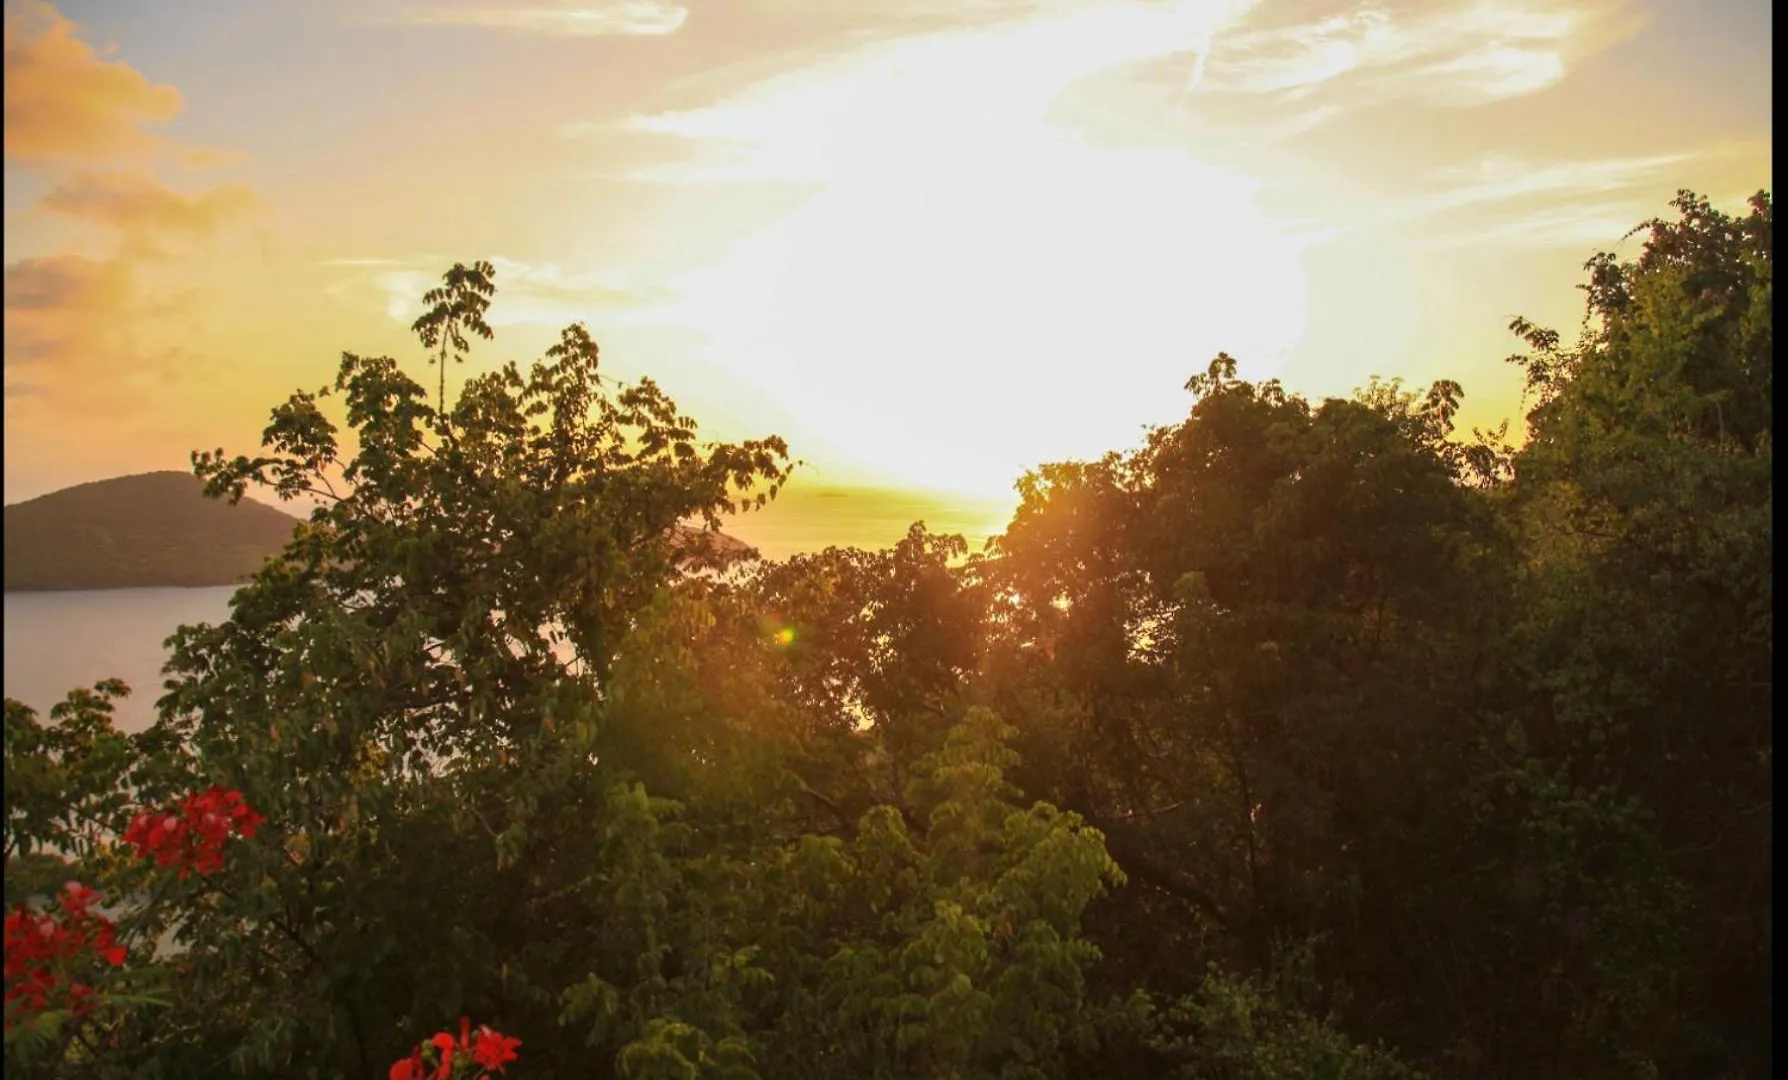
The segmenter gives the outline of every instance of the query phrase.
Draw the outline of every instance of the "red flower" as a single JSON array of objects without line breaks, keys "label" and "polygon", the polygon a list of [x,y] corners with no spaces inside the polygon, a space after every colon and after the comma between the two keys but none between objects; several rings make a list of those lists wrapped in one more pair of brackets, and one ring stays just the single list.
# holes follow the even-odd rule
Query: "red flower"
[{"label": "red flower", "polygon": [[473,1050],[473,1060],[482,1067],[502,1072],[506,1063],[517,1059],[516,1047],[520,1046],[520,1040],[505,1036],[487,1027],[483,1027],[479,1030]]},{"label": "red flower", "polygon": [[189,795],[182,799],[175,813],[157,811],[140,813],[127,829],[122,839],[134,849],[138,858],[153,858],[159,866],[178,866],[182,879],[195,870],[203,876],[215,873],[223,868],[222,848],[232,833],[244,839],[251,839],[264,819],[247,804],[240,792],[214,787],[203,792]]},{"label": "red flower", "polygon": [[72,914],[82,914],[99,899],[97,891],[76,881],[70,881],[65,884],[62,896],[62,906]]},{"label": "red flower", "polygon": [[453,1069],[455,1042],[451,1034],[443,1031],[433,1036],[430,1041],[440,1053],[441,1059],[434,1076],[434,1080],[450,1080]]},{"label": "red flower", "polygon": [[420,1046],[419,1044],[410,1057],[401,1059],[392,1066],[389,1072],[389,1080],[424,1080],[424,1068]]},{"label": "red flower", "polygon": [[[461,1017],[459,1039],[444,1031],[432,1036],[427,1043],[419,1044],[410,1057],[394,1063],[389,1072],[390,1080],[447,1080],[452,1076],[456,1062],[464,1064],[468,1055],[472,1063],[484,1070],[503,1072],[506,1063],[517,1059],[516,1049],[520,1044],[520,1040],[507,1037],[487,1027],[481,1027],[474,1033],[467,1018]],[[440,1056],[438,1064],[431,1073],[424,1057],[424,1047],[432,1047]]]},{"label": "red flower", "polygon": [[90,986],[79,983],[71,983],[66,995],[65,1006],[72,1014],[83,1015],[92,1011],[97,999],[97,992]]},{"label": "red flower", "polygon": [[60,989],[65,1008],[77,1014],[88,1012],[98,1003],[98,993],[92,986],[69,977],[69,968],[90,951],[112,966],[122,965],[127,951],[116,943],[114,923],[92,910],[98,900],[98,892],[77,882],[69,882],[58,895],[60,914],[34,913],[22,906],[7,914],[4,925],[5,959],[5,1004],[25,1013],[42,1012]]}]

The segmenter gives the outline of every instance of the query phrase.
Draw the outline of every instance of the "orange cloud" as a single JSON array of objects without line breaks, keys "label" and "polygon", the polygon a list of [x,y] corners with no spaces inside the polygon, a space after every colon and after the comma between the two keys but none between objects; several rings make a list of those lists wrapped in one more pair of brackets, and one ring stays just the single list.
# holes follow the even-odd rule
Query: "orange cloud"
[{"label": "orange cloud", "polygon": [[125,62],[100,59],[91,46],[78,38],[75,26],[48,3],[30,3],[6,18],[4,36],[4,152],[7,158],[26,161],[106,159],[159,147],[162,142],[141,130],[143,125],[171,120],[183,106],[180,94],[173,87],[155,84]]},{"label": "orange cloud", "polygon": [[[126,265],[115,260],[95,260],[75,254],[25,259],[7,266],[4,272],[4,307],[9,317],[14,313],[69,308],[91,311],[114,307],[129,294],[129,274]],[[9,318],[8,335],[10,340],[12,327]]]},{"label": "orange cloud", "polygon": [[65,476],[71,480],[158,467],[178,467],[187,449],[210,439],[195,439],[182,427],[182,392],[175,379],[217,378],[216,367],[190,349],[166,316],[187,313],[159,296],[147,296],[127,262],[59,254],[7,264],[4,273],[4,406],[9,496],[16,477]]},{"label": "orange cloud", "polygon": [[137,173],[82,173],[45,195],[40,205],[56,213],[117,229],[123,236],[126,249],[137,254],[153,253],[148,239],[154,234],[182,234],[209,238],[221,224],[254,204],[254,194],[243,185],[225,185],[187,198]]},{"label": "orange cloud", "polygon": [[41,365],[59,358],[88,357],[104,348],[118,317],[132,307],[134,292],[129,267],[119,260],[96,260],[74,254],[24,259],[4,268],[5,364],[9,376],[16,367]]},{"label": "orange cloud", "polygon": [[41,222],[44,211],[94,225],[116,242],[109,256],[47,251],[27,240],[29,255],[4,267],[4,402],[8,422],[43,425],[43,430],[8,441],[8,449],[65,444],[71,430],[90,428],[79,440],[118,438],[130,428],[134,447],[146,430],[139,418],[160,413],[152,403],[217,375],[216,366],[191,348],[196,335],[190,294],[176,285],[184,267],[163,261],[145,275],[142,260],[172,255],[160,242],[211,238],[255,201],[248,188],[230,184],[189,195],[166,188],[141,170],[169,157],[189,166],[215,162],[216,153],[180,145],[145,129],[173,118],[183,106],[177,89],[152,82],[124,61],[105,58],[80,37],[80,30],[48,3],[8,4],[5,26],[5,154],[7,162],[49,172],[57,184],[26,215],[27,224]]},{"label": "orange cloud", "polygon": [[150,295],[144,292],[128,261],[63,254],[22,259],[4,267],[4,369],[8,416],[23,407],[65,416],[69,402],[79,400],[79,413],[95,416],[122,416],[143,409],[145,395],[161,390],[173,376],[194,374],[201,366],[192,351],[168,343],[180,340],[160,325],[167,317],[185,313],[184,300],[176,294]]}]

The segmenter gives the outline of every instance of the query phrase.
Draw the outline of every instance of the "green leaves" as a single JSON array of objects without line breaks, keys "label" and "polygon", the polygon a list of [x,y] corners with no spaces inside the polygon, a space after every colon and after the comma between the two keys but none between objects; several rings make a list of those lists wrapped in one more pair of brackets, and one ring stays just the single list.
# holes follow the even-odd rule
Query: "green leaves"
[{"label": "green leaves", "polygon": [[9,906],[42,889],[61,885],[64,859],[79,861],[94,857],[105,842],[123,828],[132,802],[130,789],[119,782],[128,777],[134,761],[133,740],[112,727],[112,702],[130,692],[120,681],[106,680],[89,689],[77,689],[52,708],[48,725],[24,704],[7,698],[4,708],[5,738],[4,773],[6,900]]},{"label": "green leaves", "polygon": [[1156,1051],[1180,1066],[1177,1075],[1190,1078],[1217,1077],[1238,1080],[1300,1080],[1316,1076],[1336,1080],[1420,1080],[1421,1075],[1383,1047],[1355,1043],[1330,1022],[1284,1006],[1273,985],[1227,975],[1213,967],[1196,993],[1176,1000],[1157,1011],[1141,1001],[1130,1004],[1131,1022],[1143,1024]]},{"label": "green leaves", "polygon": [[[1761,192],[1743,215],[1728,215],[1686,191],[1674,202],[1678,219],[1647,222],[1645,248],[1632,260],[1604,253],[1589,261],[1588,310],[1583,336],[1569,349],[1553,334],[1520,324],[1535,352],[1520,358],[1535,392],[1528,443],[1515,457],[1514,511],[1528,558],[1521,584],[1524,615],[1512,640],[1543,717],[1530,728],[1540,752],[1570,778],[1570,792],[1539,800],[1543,820],[1574,807],[1567,829],[1541,833],[1552,842],[1625,835],[1632,877],[1610,872],[1586,855],[1564,856],[1567,878],[1599,899],[1580,903],[1571,939],[1608,936],[1598,955],[1624,958],[1566,982],[1594,986],[1591,1005],[1553,988],[1549,998],[1575,1013],[1571,1030],[1587,1058],[1723,1060],[1768,1044],[1764,1016],[1743,1003],[1767,984],[1767,953],[1745,915],[1766,905],[1769,829],[1751,809],[1770,800],[1764,759],[1771,729],[1768,670],[1773,644],[1766,608],[1772,574],[1771,477],[1773,342],[1770,318],[1772,202]],[[1669,982],[1696,1003],[1694,1018],[1665,1031],[1636,1019],[1691,1007],[1666,1004]],[[1731,914],[1679,922],[1666,915],[1689,895],[1696,910]],[[1644,926],[1682,926],[1693,942]]]}]

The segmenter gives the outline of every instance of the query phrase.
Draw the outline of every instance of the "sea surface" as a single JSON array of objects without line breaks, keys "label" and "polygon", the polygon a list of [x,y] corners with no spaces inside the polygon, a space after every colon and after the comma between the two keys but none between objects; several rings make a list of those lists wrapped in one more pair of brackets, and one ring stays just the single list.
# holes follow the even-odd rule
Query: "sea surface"
[{"label": "sea surface", "polygon": [[161,668],[168,656],[164,641],[182,624],[222,622],[228,615],[228,605],[234,586],[205,588],[151,588],[84,591],[12,592],[4,593],[4,694],[45,713],[71,690],[113,677],[126,681],[133,693],[116,705],[116,720],[122,731],[141,731],[154,721],[154,701],[163,694]]}]

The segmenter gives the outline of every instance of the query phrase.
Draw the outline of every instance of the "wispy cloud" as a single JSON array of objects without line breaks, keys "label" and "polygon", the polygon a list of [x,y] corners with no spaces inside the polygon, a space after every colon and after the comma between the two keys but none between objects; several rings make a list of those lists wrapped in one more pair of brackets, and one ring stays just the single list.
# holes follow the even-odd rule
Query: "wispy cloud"
[{"label": "wispy cloud", "polygon": [[1440,223],[1426,232],[1428,246],[1445,249],[1480,244],[1490,245],[1588,247],[1614,243],[1638,222],[1658,212],[1684,169],[1744,158],[1754,148],[1742,143],[1660,154],[1542,162],[1501,154],[1489,154],[1471,165],[1442,167],[1432,171],[1427,192],[1401,200],[1397,221],[1436,217]]},{"label": "wispy cloud", "polygon": [[413,265],[416,260],[410,260],[383,258],[358,258],[346,257],[319,261],[318,265],[329,267],[375,268],[399,268]]},{"label": "wispy cloud", "polygon": [[420,25],[479,27],[577,37],[629,35],[636,36],[660,36],[674,33],[683,26],[689,15],[688,7],[659,0],[610,0],[606,2],[549,2],[504,4],[440,4],[406,9],[397,20]]},{"label": "wispy cloud", "polygon": [[1406,99],[1447,108],[1474,106],[1537,92],[1559,83],[1574,62],[1637,27],[1615,0],[1567,0],[1563,4],[1539,5],[1529,0],[1475,0],[1465,4],[1426,1],[1394,7],[1366,3],[1348,11],[1288,25],[1239,29],[1225,35],[1214,47],[1200,84],[1204,91],[1267,96],[1284,102],[1303,102],[1320,93],[1323,107],[1332,111]]},{"label": "wispy cloud", "polygon": [[[959,26],[868,44],[760,82],[715,106],[633,117],[624,127],[632,133],[677,136],[700,146],[692,160],[646,167],[635,178],[653,182],[809,180],[880,155],[856,150],[859,141],[893,147],[980,137],[967,131],[996,112],[1007,122],[1034,122],[1088,79],[1131,67],[1180,71],[1183,83],[1168,94],[1182,107],[1226,126],[1225,109],[1243,107],[1234,134],[1250,143],[1282,141],[1366,106],[1392,104],[1464,108],[1540,92],[1559,83],[1577,62],[1638,27],[1621,0],[1423,0],[1393,5],[1366,3],[1337,12],[1332,2],[1289,22],[1264,0],[1165,0],[1122,2],[991,0],[959,9]],[[571,138],[615,134],[615,125],[572,123],[561,128]],[[926,2],[874,0],[872,11],[934,11]],[[1053,57],[1049,66],[1028,62],[1041,54]]]},{"label": "wispy cloud", "polygon": [[[498,292],[488,318],[493,325],[565,325],[601,315],[607,321],[648,307],[664,298],[658,291],[629,287],[612,274],[600,271],[566,272],[554,263],[530,263],[497,256],[490,260],[495,268]],[[421,314],[420,296],[437,283],[446,261],[429,255],[406,258],[340,258],[321,261],[321,265],[356,271],[328,287],[327,292],[341,302],[359,306],[372,305],[392,319],[407,324]]]},{"label": "wispy cloud", "polygon": [[1570,201],[1564,204],[1532,208],[1465,227],[1433,231],[1425,237],[1425,246],[1437,250],[1492,247],[1547,248],[1567,248],[1583,251],[1607,248],[1617,243],[1647,213],[1657,211],[1636,199]]},{"label": "wispy cloud", "polygon": [[1191,39],[1188,43],[1192,51],[1192,62],[1186,84],[1186,94],[1196,90],[1204,81],[1219,32],[1238,20],[1257,5],[1258,0],[1230,0],[1209,8],[1207,17],[1198,21],[1191,29]]},{"label": "wispy cloud", "polygon": [[1646,182],[1657,180],[1666,171],[1698,156],[1692,152],[1679,152],[1655,155],[1547,162],[1535,162],[1501,154],[1488,155],[1473,165],[1441,167],[1431,175],[1437,190],[1407,201],[1411,216],[1422,216],[1478,205],[1544,196],[1573,195],[1597,195],[1632,189]]},{"label": "wispy cloud", "polygon": [[[698,149],[694,160],[643,170],[636,178],[654,181],[746,181],[831,182],[846,174],[884,169],[891,160],[910,171],[912,156],[1031,138],[1050,121],[1051,109],[1081,80],[1131,64],[1184,54],[1250,5],[1232,0],[1182,0],[1165,4],[1122,3],[1041,5],[1027,17],[989,28],[962,29],[874,43],[762,81],[712,107],[633,117],[624,125],[629,132],[680,137]],[[563,133],[574,137],[595,134],[590,125],[569,125]]]},{"label": "wispy cloud", "polygon": [[100,173],[82,172],[44,196],[40,206],[61,215],[109,227],[120,233],[125,250],[136,255],[158,255],[157,238],[174,234],[200,238],[212,236],[224,222],[236,218],[256,202],[252,191],[243,185],[222,185],[192,196],[182,195],[139,173]]}]

